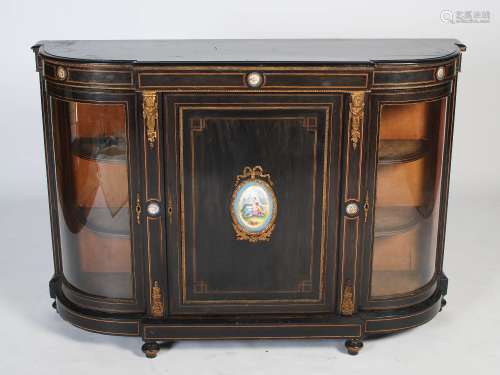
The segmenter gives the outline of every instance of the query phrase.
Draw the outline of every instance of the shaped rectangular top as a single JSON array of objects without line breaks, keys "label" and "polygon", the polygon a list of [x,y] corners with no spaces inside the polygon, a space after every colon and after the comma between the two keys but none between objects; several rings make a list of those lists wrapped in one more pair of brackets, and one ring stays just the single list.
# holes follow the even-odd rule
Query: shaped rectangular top
[{"label": "shaped rectangular top", "polygon": [[200,39],[198,40],[105,40],[41,41],[33,47],[40,47],[39,52],[42,56],[68,60],[101,62],[144,63],[199,64],[218,63],[254,64],[259,63],[309,64],[326,63],[357,63],[361,64],[382,63],[419,62],[446,59],[456,55],[466,47],[454,39],[240,39],[222,39],[218,40]]}]

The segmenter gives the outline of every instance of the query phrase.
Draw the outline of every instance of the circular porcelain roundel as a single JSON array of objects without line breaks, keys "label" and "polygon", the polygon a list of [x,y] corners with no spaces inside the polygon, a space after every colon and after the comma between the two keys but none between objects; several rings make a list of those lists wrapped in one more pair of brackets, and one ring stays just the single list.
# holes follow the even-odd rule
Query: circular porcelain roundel
[{"label": "circular porcelain roundel", "polygon": [[233,225],[237,235],[237,239],[249,240],[251,242],[255,242],[259,240],[268,240],[274,227],[274,223],[277,212],[277,207],[276,198],[268,175],[259,176],[260,168],[252,174],[243,177],[237,184],[233,194],[231,213],[233,220]]}]

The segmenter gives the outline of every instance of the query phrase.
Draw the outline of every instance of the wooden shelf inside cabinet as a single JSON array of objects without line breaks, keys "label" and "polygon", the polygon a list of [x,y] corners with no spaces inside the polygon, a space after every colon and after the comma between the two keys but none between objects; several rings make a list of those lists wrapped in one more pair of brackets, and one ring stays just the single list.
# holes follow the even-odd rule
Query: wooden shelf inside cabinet
[{"label": "wooden shelf inside cabinet", "polygon": [[381,139],[379,142],[378,159],[378,163],[383,165],[405,163],[411,162],[420,159],[426,154],[429,149],[429,141],[423,139],[415,140],[385,140]]},{"label": "wooden shelf inside cabinet", "polygon": [[72,143],[72,152],[81,158],[89,160],[94,160],[100,162],[112,162],[125,163],[127,154],[127,142],[124,137],[110,136],[103,136],[105,137],[91,138],[76,138]]},{"label": "wooden shelf inside cabinet", "polygon": [[415,226],[419,224],[423,217],[422,210],[418,207],[403,207],[392,206],[388,207],[377,207],[376,212],[375,227],[374,231],[375,237],[383,237],[395,235],[403,233],[411,229]]},{"label": "wooden shelf inside cabinet", "polygon": [[117,237],[129,238],[130,230],[130,216],[128,207],[117,208],[99,207],[92,207],[91,209],[83,207],[78,207],[75,211],[79,222],[88,229],[98,234]]},{"label": "wooden shelf inside cabinet", "polygon": [[132,288],[132,276],[130,272],[106,272],[102,271],[100,272],[84,272],[80,281],[81,286],[83,290],[98,291],[100,295],[108,296],[118,298],[131,298],[130,291]]},{"label": "wooden shelf inside cabinet", "polygon": [[401,271],[374,270],[372,273],[372,286],[371,295],[375,297],[380,296],[393,296],[406,293],[417,289],[422,285],[421,281],[422,281],[417,272]]}]

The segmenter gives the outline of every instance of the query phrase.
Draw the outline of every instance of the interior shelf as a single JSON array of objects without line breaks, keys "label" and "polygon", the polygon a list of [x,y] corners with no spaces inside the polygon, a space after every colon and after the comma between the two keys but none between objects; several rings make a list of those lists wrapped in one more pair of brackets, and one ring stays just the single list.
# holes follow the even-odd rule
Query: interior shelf
[{"label": "interior shelf", "polygon": [[387,139],[382,139],[379,141],[378,160],[378,164],[394,164],[411,162],[423,157],[429,149],[429,141],[422,139],[411,140]]},{"label": "interior shelf", "polygon": [[396,206],[390,206],[386,207],[376,207],[375,229],[374,232],[376,237],[381,237],[390,236],[403,233],[409,230],[418,224],[421,220],[423,218],[421,209],[419,207],[407,206],[409,207],[404,206],[400,207]]},{"label": "interior shelf", "polygon": [[409,293],[407,292],[416,290],[422,286],[422,280],[418,273],[414,271],[413,272],[405,271],[392,271],[374,270],[372,273],[372,284],[371,295],[375,297],[380,296],[388,296]]},{"label": "interior shelf", "polygon": [[105,296],[117,298],[131,298],[132,294],[131,292],[133,287],[132,282],[132,277],[130,272],[83,272],[79,284],[83,290],[89,293],[101,296]]},{"label": "interior shelf", "polygon": [[76,155],[84,159],[106,162],[126,162],[127,150],[127,143],[125,137],[109,136],[104,137],[84,137],[76,138],[72,143],[72,152]]},{"label": "interior shelf", "polygon": [[123,207],[119,209],[111,209],[107,207],[92,207],[91,209],[84,207],[78,207],[76,210],[76,215],[79,221],[88,229],[96,233],[105,235],[125,237],[128,238],[130,233],[130,219],[128,207]]}]

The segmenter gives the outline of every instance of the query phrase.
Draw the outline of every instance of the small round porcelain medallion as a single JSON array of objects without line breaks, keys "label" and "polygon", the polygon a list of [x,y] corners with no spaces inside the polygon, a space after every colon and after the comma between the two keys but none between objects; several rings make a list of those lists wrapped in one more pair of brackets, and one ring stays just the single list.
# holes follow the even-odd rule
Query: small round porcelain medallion
[{"label": "small round porcelain medallion", "polygon": [[359,210],[358,204],[352,202],[348,204],[347,205],[345,209],[346,213],[350,216],[354,216],[358,214]]},{"label": "small round porcelain medallion", "polygon": [[263,77],[260,73],[256,72],[252,72],[247,75],[247,82],[250,87],[254,87],[255,88],[261,86],[263,82]]},{"label": "small round porcelain medallion", "polygon": [[443,80],[445,77],[445,71],[444,66],[443,68],[442,66],[438,68],[436,72],[436,76],[437,80]]},{"label": "small round porcelain medallion", "polygon": [[156,202],[152,202],[147,205],[147,213],[151,216],[157,216],[160,212],[160,205]]},{"label": "small round porcelain medallion", "polygon": [[67,77],[67,71],[64,67],[60,66],[58,66],[56,70],[56,75],[57,79],[61,80],[61,81],[66,79]]}]

